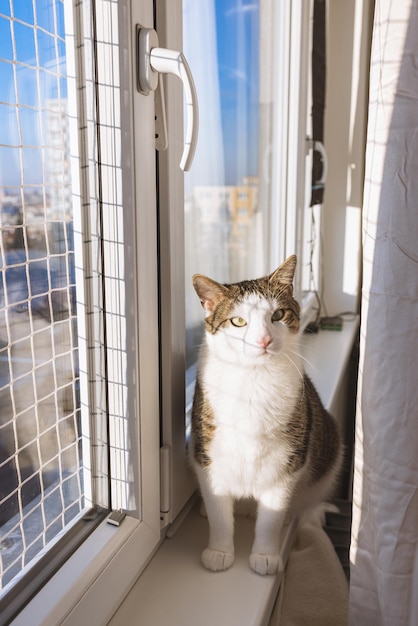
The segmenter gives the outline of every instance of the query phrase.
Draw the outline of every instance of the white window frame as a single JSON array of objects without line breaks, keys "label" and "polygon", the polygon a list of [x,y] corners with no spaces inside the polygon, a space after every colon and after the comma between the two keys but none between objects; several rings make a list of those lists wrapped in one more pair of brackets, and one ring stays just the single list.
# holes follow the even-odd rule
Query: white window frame
[{"label": "white window frame", "polygon": [[[97,65],[99,102],[104,107],[101,121],[109,150],[100,154],[103,177],[101,202],[109,209],[103,221],[104,250],[108,244],[113,251],[120,241],[112,229],[112,208],[123,216],[123,259],[126,275],[127,304],[126,309],[126,354],[127,371],[116,373],[120,380],[109,381],[109,394],[117,393],[122,380],[129,386],[124,417],[129,416],[130,432],[130,450],[119,456],[117,448],[126,442],[126,433],[115,432],[111,446],[110,458],[113,500],[128,509],[128,515],[118,528],[103,521],[14,620],[12,624],[84,624],[88,615],[92,623],[107,623],[129,589],[160,543],[160,483],[159,460],[160,438],[159,415],[159,368],[156,184],[154,124],[154,99],[136,92],[135,59],[135,24],[153,28],[153,11],[152,0],[131,3],[127,0],[96,3],[96,32],[103,63]],[[116,95],[107,89],[107,63],[116,49],[121,70],[119,90]],[[106,312],[110,350],[117,350],[117,331],[110,328],[121,311],[111,309]],[[75,3],[77,29],[81,31],[91,18],[87,3]],[[111,270],[114,259],[105,256],[105,288],[111,289],[113,276]],[[94,179],[97,174],[94,163],[83,171],[86,178]],[[121,128],[112,127],[110,120],[114,112],[122,121]],[[126,489],[120,489],[120,483],[127,480],[128,470],[130,474],[129,499]],[[87,39],[84,43],[86,57],[93,53],[91,43]],[[123,194],[122,205],[119,185],[112,185],[119,175]],[[81,142],[97,140],[81,135]],[[72,20],[71,9],[67,14],[67,26]],[[123,108],[118,112],[117,95]]]},{"label": "white window frame", "polygon": [[[183,146],[183,92],[181,82],[176,78],[167,74],[164,78],[165,98],[167,106],[168,150],[159,153],[159,182],[160,275],[161,321],[162,444],[166,451],[166,480],[163,486],[162,501],[166,501],[162,511],[163,525],[173,522],[195,491],[196,485],[187,459],[185,429],[185,349],[184,234],[184,174],[179,167]],[[156,21],[160,46],[176,50],[182,50],[182,0],[156,0]]]},{"label": "white window frame", "polygon": [[[302,303],[302,270],[304,222],[311,192],[312,153],[309,140],[310,118],[309,114],[310,96],[309,80],[311,68],[313,1],[305,2],[299,0],[291,3],[279,3],[275,11],[275,32],[280,33],[275,40],[274,58],[281,60],[276,66],[276,74],[274,79],[272,135],[275,148],[272,152],[272,171],[275,175],[272,179],[270,205],[278,209],[271,215],[270,244],[270,259],[271,267],[277,267],[288,255],[296,253],[300,262],[296,270],[295,281],[297,286],[296,297],[302,306],[302,325],[306,325],[306,321],[311,315],[311,298]],[[282,67],[287,67],[288,71],[284,73]]]}]

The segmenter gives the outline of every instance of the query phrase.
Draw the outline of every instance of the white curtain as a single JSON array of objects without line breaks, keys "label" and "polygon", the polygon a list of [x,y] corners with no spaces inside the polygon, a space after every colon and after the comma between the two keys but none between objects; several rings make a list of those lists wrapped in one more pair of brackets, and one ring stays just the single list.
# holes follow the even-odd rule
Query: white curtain
[{"label": "white curtain", "polygon": [[376,0],[370,75],[370,93],[363,222],[364,266],[358,406],[357,410],[353,521],[351,559],[350,626],[416,626],[418,622],[418,565],[417,548],[418,526],[418,62],[418,0]]}]

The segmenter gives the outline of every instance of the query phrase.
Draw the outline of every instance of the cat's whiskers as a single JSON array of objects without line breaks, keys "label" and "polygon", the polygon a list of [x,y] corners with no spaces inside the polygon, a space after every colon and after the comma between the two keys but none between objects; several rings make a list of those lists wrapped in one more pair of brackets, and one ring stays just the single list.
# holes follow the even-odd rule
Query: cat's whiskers
[{"label": "cat's whiskers", "polygon": [[297,356],[307,365],[312,369],[312,370],[317,371],[317,369],[309,359],[302,354],[301,353],[300,351],[296,350],[288,350],[288,352]]},{"label": "cat's whiskers", "polygon": [[306,344],[305,344],[301,341],[297,343],[296,342],[295,347],[299,349],[291,352],[297,355],[303,360],[305,364],[309,366],[313,372],[317,373],[319,371],[317,367],[312,362],[312,361],[303,354],[303,350],[307,348]]},{"label": "cat's whiskers", "polygon": [[[290,356],[287,351],[283,351],[283,354],[294,368],[296,369],[302,381],[304,380],[304,375],[303,370],[300,369],[295,362]],[[296,354],[298,353],[294,352],[292,353],[298,355]]]}]

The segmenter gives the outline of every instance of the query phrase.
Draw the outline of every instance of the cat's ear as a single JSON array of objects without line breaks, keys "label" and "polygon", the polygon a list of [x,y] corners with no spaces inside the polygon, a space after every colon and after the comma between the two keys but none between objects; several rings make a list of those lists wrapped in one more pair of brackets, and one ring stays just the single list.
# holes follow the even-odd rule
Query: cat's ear
[{"label": "cat's ear", "polygon": [[228,288],[205,276],[200,274],[195,274],[192,279],[193,285],[197,294],[199,297],[203,308],[208,311],[214,311],[214,310],[221,299],[225,298],[229,292]]},{"label": "cat's ear", "polygon": [[297,261],[296,255],[291,255],[280,265],[278,269],[273,272],[269,277],[269,283],[271,284],[292,285],[294,277]]}]

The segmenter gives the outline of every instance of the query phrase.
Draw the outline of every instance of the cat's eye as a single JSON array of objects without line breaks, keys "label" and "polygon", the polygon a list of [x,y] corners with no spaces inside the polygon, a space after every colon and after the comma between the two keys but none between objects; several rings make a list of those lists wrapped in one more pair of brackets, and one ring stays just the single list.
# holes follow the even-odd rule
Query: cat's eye
[{"label": "cat's eye", "polygon": [[247,324],[246,320],[241,317],[233,317],[235,318],[231,318],[231,322],[234,326],[239,327],[243,327],[247,325]]},{"label": "cat's eye", "polygon": [[281,320],[284,316],[285,312],[284,309],[277,309],[272,315],[271,320],[272,322],[276,322]]}]

